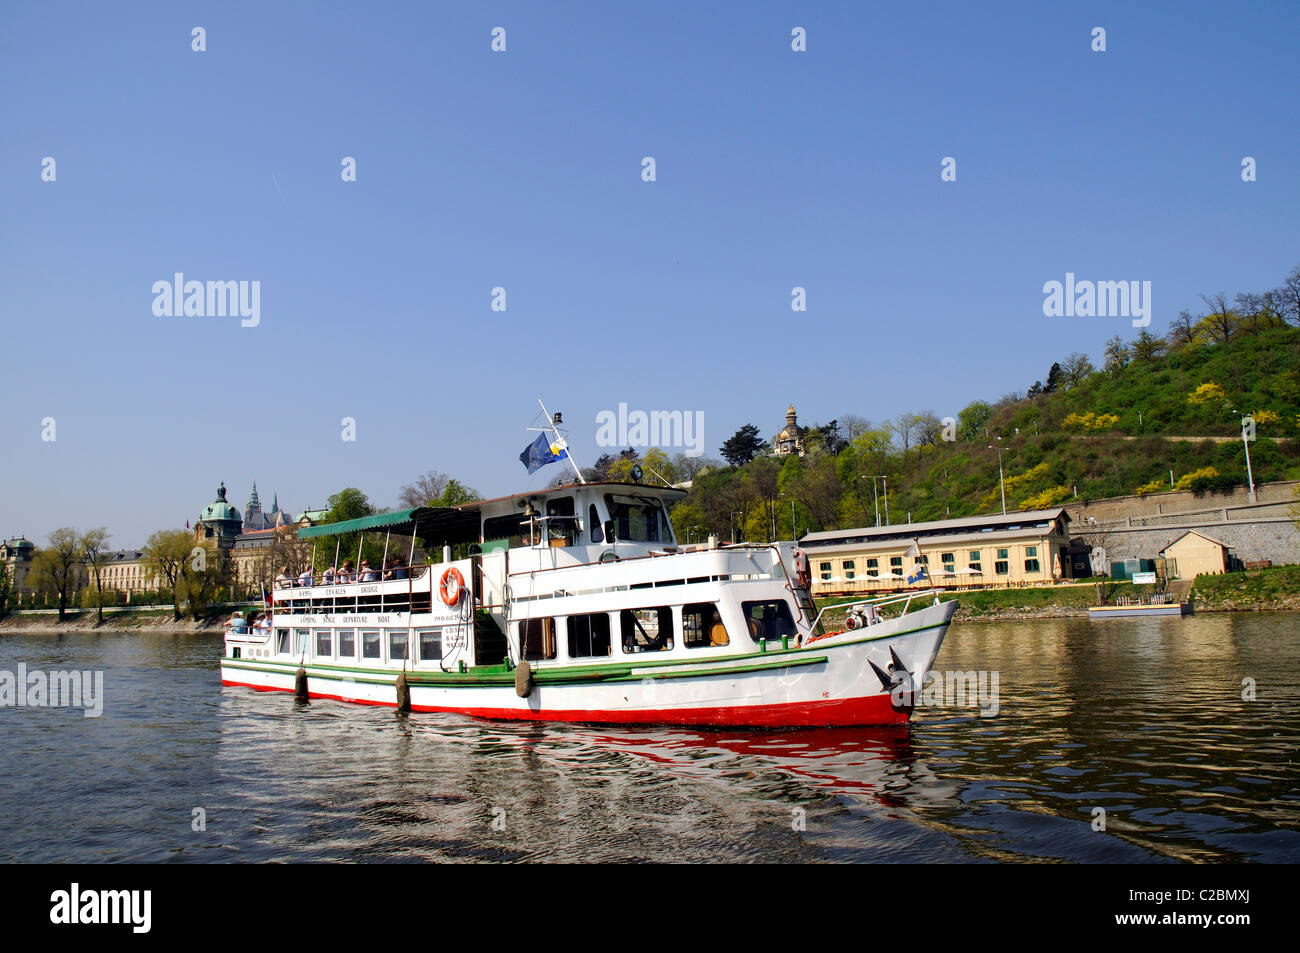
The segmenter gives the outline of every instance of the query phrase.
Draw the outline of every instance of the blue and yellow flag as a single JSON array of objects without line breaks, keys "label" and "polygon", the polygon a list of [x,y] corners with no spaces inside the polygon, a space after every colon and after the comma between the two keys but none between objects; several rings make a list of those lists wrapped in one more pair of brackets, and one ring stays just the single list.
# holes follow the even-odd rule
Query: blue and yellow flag
[{"label": "blue and yellow flag", "polygon": [[550,441],[545,433],[538,436],[520,455],[520,460],[525,466],[530,475],[542,467],[555,461],[567,458],[567,447],[563,440]]}]

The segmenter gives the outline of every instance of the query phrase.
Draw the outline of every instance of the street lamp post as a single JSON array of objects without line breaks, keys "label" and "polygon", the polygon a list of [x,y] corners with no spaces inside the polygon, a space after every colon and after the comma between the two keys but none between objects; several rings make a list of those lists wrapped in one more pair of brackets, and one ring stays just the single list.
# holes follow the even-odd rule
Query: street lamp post
[{"label": "street lamp post", "polygon": [[878,494],[876,480],[879,479],[879,475],[869,475],[863,474],[858,478],[870,478],[873,482],[873,502],[875,513],[875,526],[879,528],[880,524],[879,494]]},{"label": "street lamp post", "polygon": [[[1247,438],[1247,427],[1246,422],[1249,415],[1241,415],[1241,431],[1245,452],[1245,456],[1248,478],[1249,498],[1252,503],[1257,501],[1256,493],[1253,481],[1253,476],[1249,452],[1249,442]],[[1234,409],[1233,414],[1240,414]]]},{"label": "street lamp post", "polygon": [[[1001,492],[1001,497],[1002,515],[1006,516],[1006,505],[1004,475],[1001,453],[1003,449],[998,445],[991,445],[987,448],[997,450],[999,463],[999,480]],[[1000,442],[1002,438],[999,437],[995,439]]]}]

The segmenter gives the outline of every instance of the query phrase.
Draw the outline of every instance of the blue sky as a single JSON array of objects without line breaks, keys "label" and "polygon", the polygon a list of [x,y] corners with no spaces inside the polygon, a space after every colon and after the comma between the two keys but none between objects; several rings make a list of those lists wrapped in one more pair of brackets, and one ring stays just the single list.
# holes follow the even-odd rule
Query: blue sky
[{"label": "blue sky", "polygon": [[[541,397],[564,414],[579,463],[595,459],[595,414],[618,407],[703,411],[708,453],[747,421],[770,437],[792,400],[805,423],[856,413],[874,421],[927,408],[943,416],[1042,379],[1053,360],[1137,334],[1126,318],[1044,318],[1042,283],[1065,277],[1152,281],[1154,331],[1208,292],[1268,289],[1300,261],[1296,40],[1300,11],[1294,4],[925,4],[789,3],[523,4],[9,4],[0,23],[0,276],[6,406],[1,420],[0,534],[44,539],[53,527],[107,525],[117,546],[140,546],[152,531],[192,520],[222,479],[241,506],[252,482],[296,512],[351,484],[391,506],[401,485],[430,468],[446,471],[492,496],[546,484],[555,465],[529,478],[518,461]],[[155,317],[151,285],[180,271],[189,279],[260,281],[261,324],[247,329],[232,317]],[[1258,159],[1258,182],[1241,182],[1242,156]],[[940,182],[942,157],[957,159],[957,182]],[[807,312],[791,312],[792,287],[807,288]],[[357,182],[340,180],[342,157],[356,157]],[[1092,27],[1106,28],[1106,53],[1090,50]],[[807,29],[807,52],[790,50],[794,26]],[[489,49],[494,26],[506,28],[506,53]],[[641,181],[642,156],[655,157],[657,181]],[[192,27],[206,29],[206,52],[191,51]],[[489,309],[495,286],[506,288],[507,311]],[[341,418],[356,418],[356,441],[341,440]],[[45,156],[56,159],[56,181],[40,179]],[[41,440],[44,417],[56,419],[56,440]]]}]

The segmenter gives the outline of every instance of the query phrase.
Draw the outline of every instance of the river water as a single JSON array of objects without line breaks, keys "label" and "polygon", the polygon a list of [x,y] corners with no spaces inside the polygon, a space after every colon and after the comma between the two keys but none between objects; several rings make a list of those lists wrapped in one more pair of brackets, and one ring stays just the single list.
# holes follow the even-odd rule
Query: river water
[{"label": "river water", "polygon": [[[0,861],[626,861],[1099,861],[1300,861],[1300,614],[1201,615],[1185,619],[959,622],[951,629],[935,669],[997,673],[997,705],[957,696],[917,711],[910,729],[757,733],[507,724],[317,701],[298,706],[290,695],[219,686],[220,637],[154,633],[0,637],[0,670],[103,670],[103,716],[91,719],[72,708],[0,707]],[[1247,678],[1256,697],[1242,699]]]}]

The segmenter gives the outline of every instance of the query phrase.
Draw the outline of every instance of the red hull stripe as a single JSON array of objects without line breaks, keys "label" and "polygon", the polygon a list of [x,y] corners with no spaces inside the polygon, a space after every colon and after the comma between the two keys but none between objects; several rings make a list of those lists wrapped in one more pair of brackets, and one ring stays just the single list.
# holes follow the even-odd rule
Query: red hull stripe
[{"label": "red hull stripe", "polygon": [[[624,711],[554,709],[538,711],[512,708],[467,708],[413,705],[413,710],[419,712],[446,712],[491,719],[594,723],[737,727],[814,727],[900,724],[908,721],[910,712],[895,710],[888,694],[860,698],[745,706]],[[396,707],[395,702],[365,700],[309,690],[309,697],[385,707]],[[252,688],[261,691],[292,691],[294,690],[222,679],[223,686]]]}]

